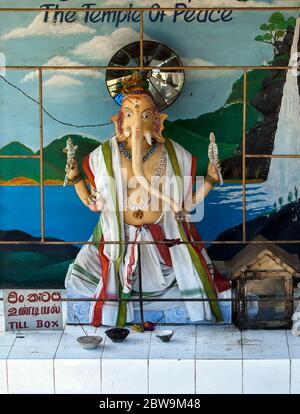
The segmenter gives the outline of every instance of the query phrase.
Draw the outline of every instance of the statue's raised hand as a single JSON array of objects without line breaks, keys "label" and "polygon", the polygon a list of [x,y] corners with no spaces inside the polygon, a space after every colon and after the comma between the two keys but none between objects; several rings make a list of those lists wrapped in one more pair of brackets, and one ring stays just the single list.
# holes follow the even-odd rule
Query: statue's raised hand
[{"label": "statue's raised hand", "polygon": [[207,175],[211,177],[214,181],[219,183],[220,181],[219,171],[221,167],[220,168],[220,163],[218,160],[216,164],[214,164],[211,162],[209,162],[207,170]]},{"label": "statue's raised hand", "polygon": [[73,144],[72,138],[68,138],[66,142],[66,146],[63,150],[63,152],[67,154],[67,161],[65,169],[65,173],[66,173],[64,182],[63,186],[65,187],[68,183],[68,181],[73,179],[80,174],[77,162],[75,156],[78,146]]},{"label": "statue's raised hand", "polygon": [[210,138],[210,143],[208,149],[208,153],[209,163],[207,172],[207,176],[211,178],[214,181],[219,183],[223,186],[223,178],[222,178],[220,162],[219,160],[218,149],[215,136],[213,132],[211,132],[210,135],[209,140]]},{"label": "statue's raised hand", "polygon": [[71,180],[75,178],[80,173],[77,160],[74,158],[67,162],[66,166],[65,171],[68,176],[68,179]]}]

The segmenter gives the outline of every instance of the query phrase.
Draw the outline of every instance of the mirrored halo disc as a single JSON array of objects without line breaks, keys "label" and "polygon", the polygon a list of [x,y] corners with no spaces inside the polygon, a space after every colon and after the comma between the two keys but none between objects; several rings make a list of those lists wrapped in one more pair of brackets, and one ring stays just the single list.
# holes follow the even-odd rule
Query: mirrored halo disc
[{"label": "mirrored halo disc", "polygon": [[[148,91],[151,95],[159,111],[168,107],[177,99],[181,92],[184,84],[184,69],[163,69],[164,67],[182,67],[181,61],[174,51],[167,46],[161,43],[150,41],[143,41],[143,65],[154,67],[149,70],[142,71],[142,75],[147,82],[149,87]],[[107,66],[113,66],[132,67],[137,66],[137,71],[140,64],[140,42],[136,41],[125,46],[117,52],[113,56]],[[130,77],[133,72],[132,70],[117,70],[109,69],[106,73],[106,84],[109,92],[114,101],[121,106],[123,95],[118,86],[126,79]]]}]

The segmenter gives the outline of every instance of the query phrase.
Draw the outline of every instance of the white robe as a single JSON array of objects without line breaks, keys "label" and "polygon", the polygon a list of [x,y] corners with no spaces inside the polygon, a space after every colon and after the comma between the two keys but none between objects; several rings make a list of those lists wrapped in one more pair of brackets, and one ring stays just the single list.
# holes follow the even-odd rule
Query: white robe
[{"label": "white robe", "polygon": [[[143,292],[162,292],[158,297],[187,298],[207,298],[204,288],[192,261],[190,254],[186,245],[182,244],[171,247],[170,252],[173,268],[166,269],[163,264],[157,248],[154,244],[141,245],[142,255],[142,268]],[[94,176],[94,180],[97,190],[101,192],[107,203],[107,207],[101,214],[100,220],[102,229],[102,233],[105,241],[114,241],[125,240],[125,226],[127,235],[130,240],[145,240],[153,241],[150,233],[146,228],[124,225],[123,213],[123,195],[124,185],[120,167],[121,163],[117,140],[114,136],[110,141],[112,164],[116,187],[116,198],[111,186],[107,185],[108,174],[101,146],[97,147],[89,156],[89,167]],[[80,297],[98,297],[103,288],[101,265],[97,247],[91,244],[87,244],[82,247],[75,260],[70,266],[66,279],[66,288],[76,293]],[[120,282],[125,294],[135,290],[137,285],[126,281],[129,259],[133,252],[134,262],[132,266],[132,275],[136,268],[137,262],[137,245],[129,244],[126,248],[118,244],[105,244],[103,253],[109,259],[108,276],[106,290],[106,297],[113,298],[118,298],[118,287]],[[191,321],[212,321],[214,318],[208,301],[202,302],[184,302]],[[162,215],[161,224],[166,239],[182,239],[173,211],[167,211]],[[191,175],[192,158],[190,153],[178,144],[172,141],[177,157],[182,177]],[[102,325],[116,325],[118,310],[118,303],[106,301],[103,305],[102,312]],[[161,309],[178,305],[183,302],[168,303],[145,303],[145,309]],[[129,301],[127,305],[127,322],[134,322],[134,309],[138,306]],[[177,201],[182,204],[188,190],[187,186],[183,190],[177,187]],[[174,177],[174,172],[169,157],[167,158],[166,176],[170,178]],[[120,250],[125,249],[122,257],[119,274],[116,270],[116,262],[120,254]],[[120,227],[113,207],[116,202],[120,215]],[[90,308],[90,321],[92,321],[95,308],[95,301]],[[170,287],[174,280],[176,286]],[[165,194],[169,195],[167,187]]]}]

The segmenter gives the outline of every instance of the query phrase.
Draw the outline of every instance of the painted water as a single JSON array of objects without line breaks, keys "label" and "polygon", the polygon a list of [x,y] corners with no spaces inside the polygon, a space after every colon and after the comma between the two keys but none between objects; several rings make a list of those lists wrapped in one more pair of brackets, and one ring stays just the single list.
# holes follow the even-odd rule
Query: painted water
[{"label": "painted water", "polygon": [[[76,195],[73,187],[51,186],[45,186],[45,229],[46,237],[53,237],[68,241],[83,241],[88,239],[92,233],[99,217],[98,213],[93,213],[83,205]],[[41,236],[40,223],[40,190],[38,186],[0,186],[1,209],[0,213],[0,230],[20,230],[37,237]],[[242,185],[229,185],[219,186],[212,190],[205,201],[204,212],[204,219],[196,224],[204,240],[214,240],[223,231],[242,222]]]}]

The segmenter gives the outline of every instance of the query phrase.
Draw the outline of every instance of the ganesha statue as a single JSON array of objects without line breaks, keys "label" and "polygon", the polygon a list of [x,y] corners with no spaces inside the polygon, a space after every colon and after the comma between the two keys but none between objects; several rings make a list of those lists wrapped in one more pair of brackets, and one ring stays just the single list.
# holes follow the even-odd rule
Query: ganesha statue
[{"label": "ganesha statue", "polygon": [[144,318],[153,322],[182,323],[222,322],[224,318],[218,300],[230,286],[219,274],[211,262],[195,226],[188,218],[189,213],[200,203],[220,179],[219,164],[209,162],[207,174],[199,187],[195,190],[196,159],[183,147],[169,138],[163,136],[164,122],[168,115],[158,112],[154,99],[144,86],[139,72],[134,72],[122,87],[123,98],[119,113],[112,117],[116,134],[85,157],[82,167],[89,183],[88,187],[75,158],[68,162],[67,173],[69,181],[74,184],[78,196],[87,207],[99,214],[99,220],[88,243],[83,245],[74,261],[69,267],[65,282],[68,298],[94,298],[99,300],[76,302],[69,308],[69,321],[74,322],[75,313],[80,322],[88,322],[95,326],[103,325],[118,326],[140,321],[141,315],[138,299],[143,295]]}]

